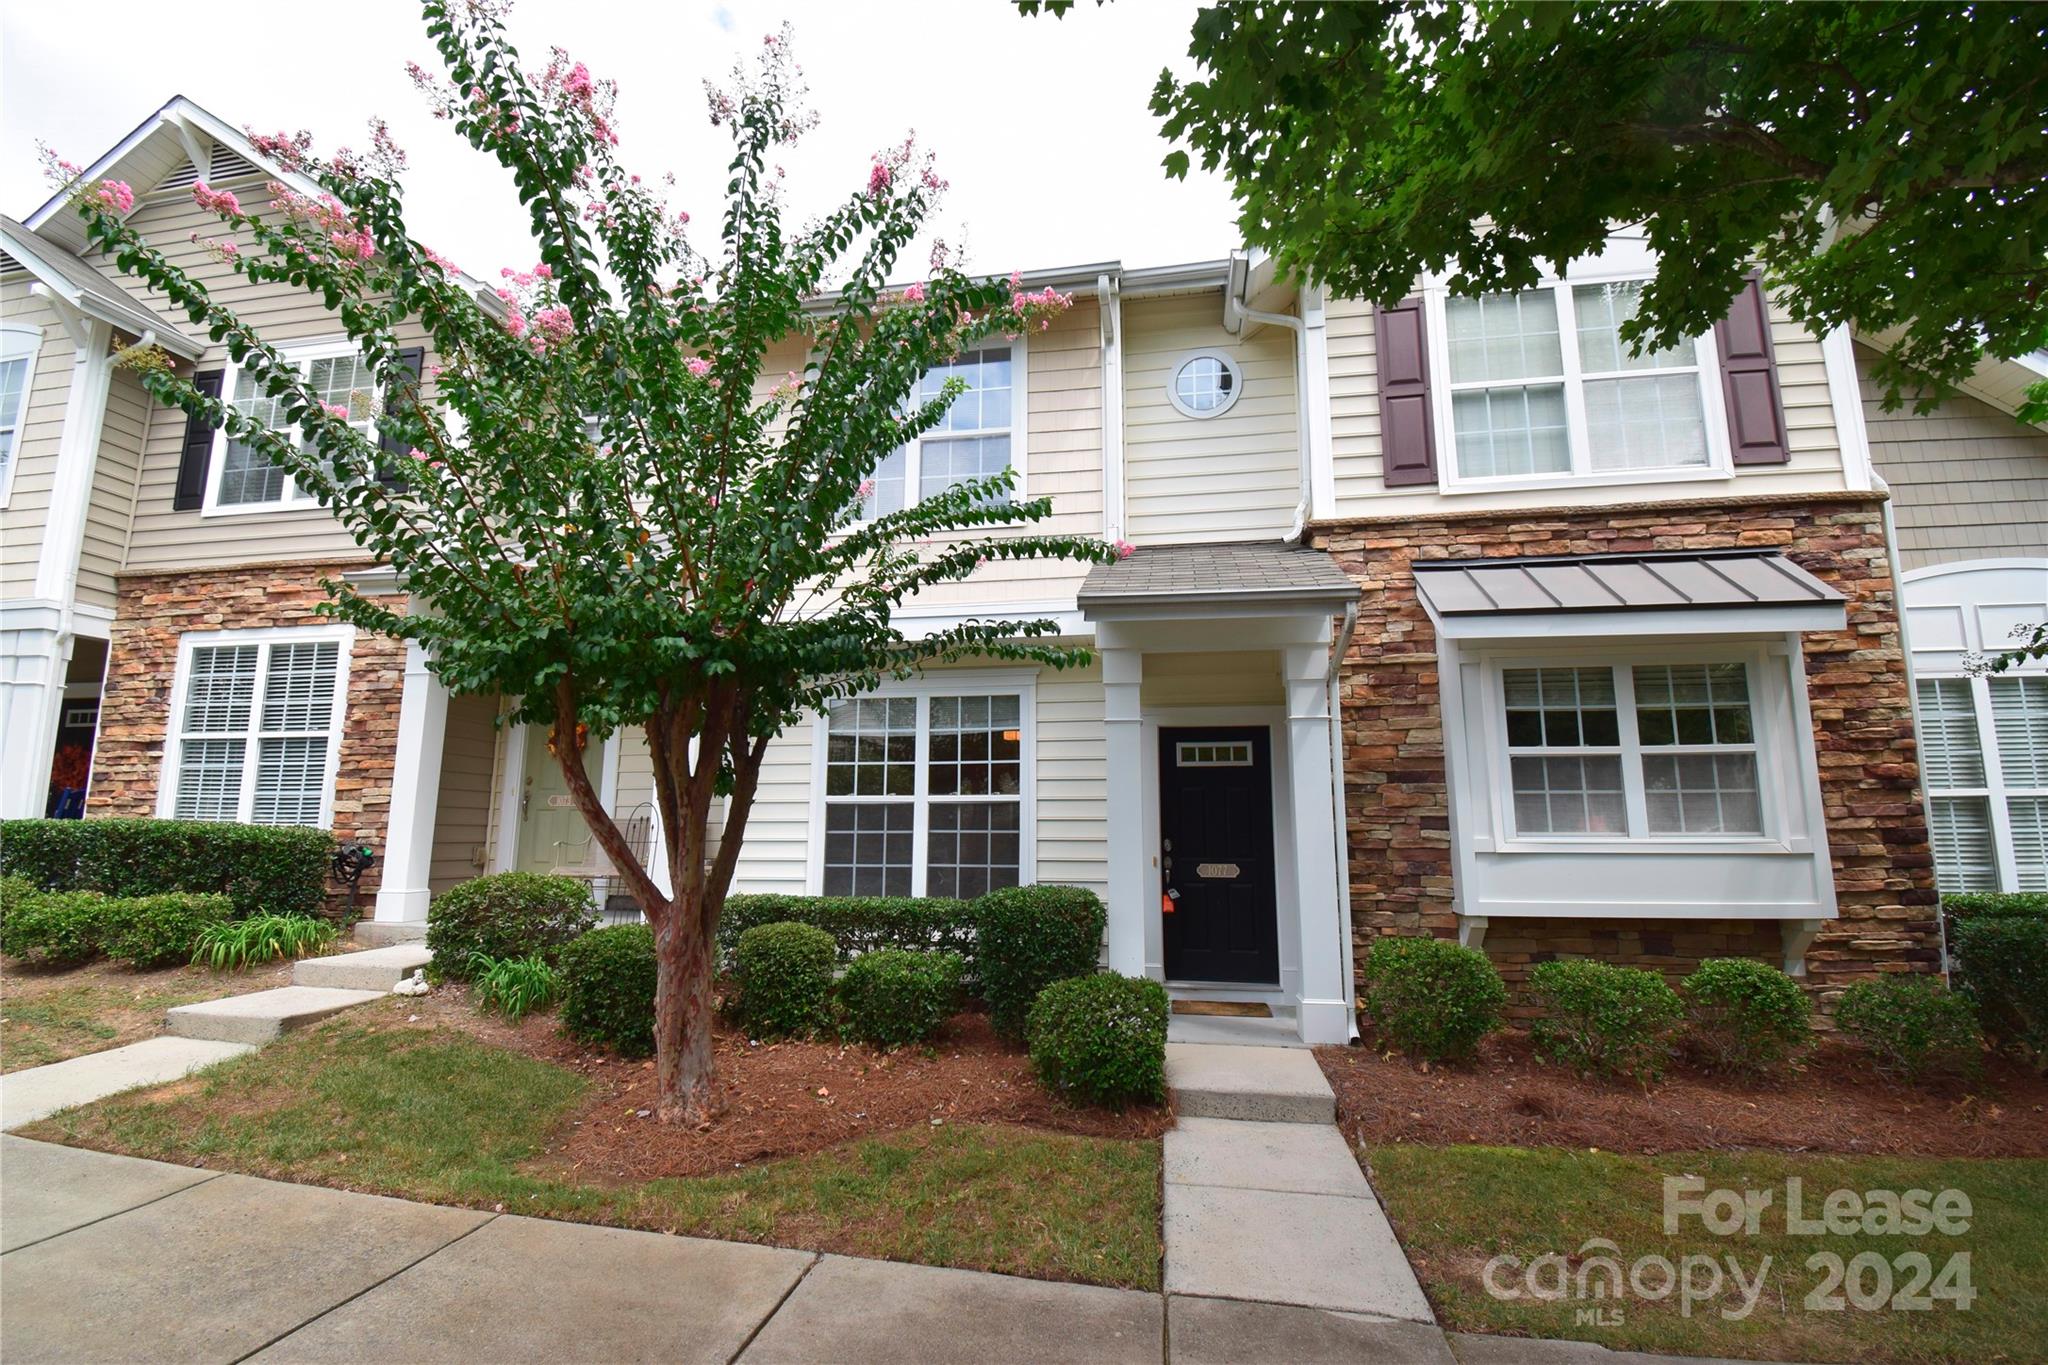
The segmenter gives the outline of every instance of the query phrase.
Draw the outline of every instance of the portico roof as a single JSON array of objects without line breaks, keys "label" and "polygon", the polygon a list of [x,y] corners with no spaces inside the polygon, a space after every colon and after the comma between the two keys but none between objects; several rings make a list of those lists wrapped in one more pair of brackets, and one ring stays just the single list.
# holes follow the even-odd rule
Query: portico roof
[{"label": "portico roof", "polygon": [[1322,551],[1277,541],[1141,546],[1119,562],[1092,567],[1076,597],[1085,613],[1092,608],[1251,601],[1275,604],[1341,604],[1357,596],[1358,586]]}]

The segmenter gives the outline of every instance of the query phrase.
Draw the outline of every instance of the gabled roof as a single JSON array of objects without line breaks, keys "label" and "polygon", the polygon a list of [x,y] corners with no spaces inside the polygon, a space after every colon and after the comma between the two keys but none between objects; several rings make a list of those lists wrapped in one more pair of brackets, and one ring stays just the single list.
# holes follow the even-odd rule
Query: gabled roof
[{"label": "gabled roof", "polygon": [[57,300],[83,313],[139,337],[146,334],[165,349],[190,361],[203,354],[204,345],[152,310],[121,285],[84,260],[13,219],[0,215],[0,246]]}]

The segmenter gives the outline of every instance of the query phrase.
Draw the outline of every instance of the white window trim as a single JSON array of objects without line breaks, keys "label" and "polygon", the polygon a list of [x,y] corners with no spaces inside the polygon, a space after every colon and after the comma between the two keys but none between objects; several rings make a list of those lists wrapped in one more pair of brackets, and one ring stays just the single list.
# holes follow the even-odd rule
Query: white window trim
[{"label": "white window trim", "polygon": [[0,509],[8,506],[21,451],[37,374],[37,364],[44,333],[40,327],[11,324],[0,327],[0,362],[22,359],[26,361],[20,409],[6,447],[4,468],[0,468]]},{"label": "white window trim", "polygon": [[[337,624],[296,627],[236,629],[188,632],[180,637],[160,768],[156,813],[159,818],[174,818],[185,709],[194,653],[199,649],[220,646],[338,641],[334,703],[328,730],[327,763],[323,781],[318,828],[333,828],[334,796],[346,718],[354,626]],[[263,686],[267,684],[268,654],[259,654],[257,691],[252,697],[252,726],[243,735],[251,747],[245,752],[242,790],[238,799],[236,823],[250,824],[257,779],[255,716],[260,714]]]},{"label": "white window trim", "polygon": [[[1006,345],[1010,348],[1012,365],[1010,444],[1010,467],[1013,472],[1011,499],[1018,501],[1028,500],[1028,434],[1029,422],[1028,343],[1026,334],[1021,333],[1014,337],[991,337],[970,347],[969,351],[989,351]],[[922,448],[927,438],[922,436],[905,442],[904,486],[906,510],[922,500]],[[917,382],[920,393],[923,380],[922,374]],[[1011,521],[1005,525],[1022,525],[1021,521]]]},{"label": "white window trim", "polygon": [[[1717,347],[1711,331],[1694,339],[1708,459],[1704,466],[1650,468],[1597,472],[1591,468],[1590,437],[1584,399],[1585,373],[1580,369],[1573,286],[1647,280],[1655,269],[1647,251],[1621,249],[1569,265],[1562,273],[1547,269],[1531,289],[1554,289],[1557,306],[1571,465],[1570,472],[1468,478],[1459,474],[1451,398],[1454,391],[1508,386],[1511,381],[1468,382],[1452,388],[1446,308],[1450,293],[1447,277],[1429,277],[1422,290],[1430,376],[1431,417],[1439,459],[1439,492],[1450,495],[1489,492],[1734,479]],[[1655,375],[1659,370],[1627,371],[1628,376]],[[1616,377],[1601,371],[1591,378]]]},{"label": "white window trim", "polygon": [[[1231,410],[1243,394],[1245,380],[1242,365],[1234,355],[1220,348],[1207,347],[1186,351],[1174,357],[1169,363],[1164,388],[1170,405],[1183,416],[1195,420],[1209,420],[1223,416]],[[1216,360],[1232,375],[1232,390],[1220,407],[1205,411],[1189,408],[1178,393],[1178,381],[1181,371],[1192,361],[1205,358]]]},{"label": "white window trim", "polygon": [[[2003,757],[1998,745],[1994,711],[1991,700],[1991,677],[1956,671],[1915,673],[1914,688],[1923,682],[1963,680],[1969,685],[1978,748],[1984,772],[1984,784],[1976,786],[1935,788],[1930,782],[1925,785],[1930,804],[1937,799],[1982,799],[1987,804],[2000,892],[2019,891],[2018,860],[2009,804],[2014,799],[2048,798],[2048,786],[2014,786],[2005,782]],[[2039,673],[2007,673],[2001,677],[2039,679]]]},{"label": "white window trim", "polygon": [[[977,670],[956,677],[937,673],[905,681],[891,681],[861,696],[868,698],[912,697],[918,699],[914,788],[911,796],[886,799],[914,801],[912,896],[926,895],[931,795],[928,790],[929,699],[934,696],[978,696],[1012,694],[1019,696],[1020,731],[1019,848],[1019,885],[1030,885],[1036,882],[1036,672],[1027,670]],[[813,715],[811,793],[807,847],[806,892],[812,895],[823,895],[829,715],[820,713]]]},{"label": "white window trim", "polygon": [[[206,484],[200,515],[205,518],[239,516],[315,509],[319,507],[317,500],[299,489],[296,478],[287,470],[279,499],[253,503],[222,505],[217,501],[229,439],[225,426],[215,431],[209,459]],[[354,340],[326,338],[278,345],[277,350],[283,359],[298,366],[303,378],[307,366],[317,360],[359,355],[362,349]],[[222,375],[221,401],[231,406],[243,366],[230,360]],[[367,435],[374,444],[378,437],[374,419]]]},{"label": "white window trim", "polygon": [[[1508,853],[1790,853],[1811,851],[1789,835],[1787,783],[1798,775],[1783,755],[1799,740],[1795,732],[1776,733],[1777,720],[1790,709],[1785,661],[1762,643],[1745,641],[1716,645],[1650,645],[1569,652],[1491,652],[1483,658],[1482,723],[1475,738],[1488,779],[1492,835],[1489,851]],[[1757,772],[1762,835],[1648,834],[1646,786],[1634,704],[1633,666],[1741,661],[1747,667]],[[1505,715],[1503,673],[1510,668],[1608,667],[1614,669],[1622,778],[1631,834],[1520,834],[1514,825],[1512,776]],[[1658,746],[1650,752],[1692,752]],[[1741,746],[1704,746],[1718,751]]]}]

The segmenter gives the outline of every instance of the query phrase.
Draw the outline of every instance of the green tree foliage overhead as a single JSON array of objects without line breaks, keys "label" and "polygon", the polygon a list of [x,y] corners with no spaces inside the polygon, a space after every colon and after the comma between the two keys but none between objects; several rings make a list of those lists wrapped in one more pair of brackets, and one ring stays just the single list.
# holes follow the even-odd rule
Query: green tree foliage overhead
[{"label": "green tree foliage overhead", "polygon": [[[872,516],[870,473],[885,455],[943,421],[960,381],[927,402],[915,392],[924,374],[984,338],[1042,328],[1069,300],[935,262],[928,280],[899,292],[883,288],[945,186],[911,142],[877,154],[839,207],[801,228],[785,220],[775,153],[811,126],[786,34],[766,39],[755,73],[710,94],[710,123],[732,137],[730,179],[708,253],[693,245],[687,217],[619,159],[612,87],[558,49],[543,69],[522,67],[496,3],[426,0],[423,16],[447,76],[413,75],[457,133],[507,172],[528,212],[539,261],[482,292],[406,231],[398,152],[378,128],[369,153],[315,157],[302,138],[259,138],[258,149],[320,186],[276,184],[260,206],[202,184],[192,193],[227,229],[211,249],[247,282],[295,285],[322,300],[398,398],[376,414],[383,449],[349,424],[372,393],[330,406],[224,297],[169,261],[126,222],[133,190],[113,180],[73,188],[95,245],[219,341],[283,413],[278,431],[196,388],[156,356],[138,365],[150,391],[260,450],[335,514],[362,546],[402,572],[417,610],[329,583],[333,616],[428,647],[435,672],[455,692],[517,698],[517,721],[543,726],[581,815],[650,920],[660,962],[654,1026],[662,1119],[697,1122],[708,1106],[714,929],[744,838],[766,744],[800,715],[935,661],[987,656],[1067,667],[1086,656],[1053,641],[1053,622],[982,620],[909,639],[890,620],[905,598],[993,559],[1111,559],[1102,542],[1019,533],[1051,506],[1013,496],[1009,475],[964,483]],[[585,753],[624,726],[645,731],[672,889],[664,891],[605,809],[585,770]],[[409,318],[425,326],[437,364],[408,395],[397,328]],[[770,373],[770,348],[799,336],[808,348],[800,373]],[[707,831],[716,805],[723,824],[715,852]]]},{"label": "green tree foliage overhead", "polygon": [[[1395,303],[1423,271],[1449,273],[1458,292],[1512,291],[1534,283],[1541,261],[1567,261],[1595,250],[1613,224],[1642,224],[1662,263],[1624,337],[1656,347],[1707,331],[1757,262],[1797,318],[1820,333],[1846,323],[1893,339],[1877,370],[1895,405],[1910,395],[1930,403],[1969,373],[1983,351],[2009,359],[2048,346],[2048,6],[2036,4],[1795,4],[1756,0],[1587,4],[1381,0],[1376,3],[1230,3],[1202,9],[1191,33],[1192,80],[1162,72],[1151,99],[1169,140],[1168,173],[1185,176],[1193,159],[1231,179],[1245,239],[1347,295]],[[2025,418],[2048,421],[2048,382],[2033,388]]]}]

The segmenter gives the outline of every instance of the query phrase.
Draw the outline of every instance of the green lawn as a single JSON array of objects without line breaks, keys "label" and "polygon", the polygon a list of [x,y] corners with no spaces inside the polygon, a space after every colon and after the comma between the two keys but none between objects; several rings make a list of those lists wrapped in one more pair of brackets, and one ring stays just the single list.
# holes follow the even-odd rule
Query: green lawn
[{"label": "green lawn", "polygon": [[536,1177],[521,1168],[579,1105],[585,1082],[568,1070],[446,1030],[370,1029],[338,1022],[224,1064],[193,1080],[72,1110],[24,1130],[25,1136],[290,1180],[526,1214],[1058,1279],[1156,1290],[1160,1271],[1159,1144],[1081,1137],[996,1126],[954,1125],[905,1131],[722,1175],[622,1185]]},{"label": "green lawn", "polygon": [[52,1063],[155,1036],[161,1031],[164,1012],[171,1007],[261,988],[270,983],[243,973],[218,973],[187,967],[139,973],[113,963],[102,962],[59,974],[10,969],[0,976],[0,1073]]},{"label": "green lawn", "polygon": [[[1395,1145],[1371,1148],[1366,1155],[1375,1185],[1447,1329],[1583,1339],[1617,1349],[1813,1361],[2036,1361],[2048,1356],[2048,1161],[1691,1153],[1645,1158],[1575,1150]],[[1496,1299],[1485,1287],[1485,1267],[1495,1255],[1512,1254],[1525,1266],[1549,1251],[1565,1255],[1576,1288],[1581,1248],[1593,1238],[1607,1238],[1619,1252],[1596,1248],[1627,1267],[1644,1257],[1712,1256],[1722,1270],[1723,1289],[1682,1311],[1680,1297],[1548,1301],[1529,1297],[1523,1272],[1507,1265],[1495,1270],[1495,1284],[1523,1290],[1519,1300]],[[1786,1224],[1786,1179],[1803,1181],[1805,1218],[1819,1218],[1821,1202],[1834,1190],[1962,1190],[1972,1203],[1967,1232],[1914,1235],[1789,1235]],[[1771,1190],[1757,1234],[1717,1235],[1689,1216],[1674,1235],[1664,1232],[1664,1177],[1700,1176],[1708,1189]],[[1922,1252],[1937,1274],[1955,1252],[1967,1252],[1975,1300],[1966,1312],[1939,1298],[1926,1310],[1901,1309],[1877,1298],[1883,1276],[1890,1275],[1894,1293],[1911,1289],[1908,1274],[1875,1264]],[[1833,1311],[1807,1305],[1824,1276],[1807,1258],[1831,1252],[1845,1264],[1865,1252],[1874,1253]],[[1727,1269],[1730,1255],[1753,1284],[1767,1254],[1764,1286],[1747,1317],[1736,1317],[1743,1299]],[[1582,1311],[1619,1307],[1621,1321],[1584,1322]],[[1662,1288],[1659,1270],[1645,1271],[1645,1287]],[[1700,1290],[1711,1284],[1703,1263],[1693,1273]],[[1537,1285],[1547,1290],[1553,1281],[1539,1270]],[[1858,1289],[1867,1309],[1847,1296]]]}]

